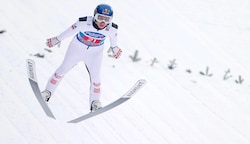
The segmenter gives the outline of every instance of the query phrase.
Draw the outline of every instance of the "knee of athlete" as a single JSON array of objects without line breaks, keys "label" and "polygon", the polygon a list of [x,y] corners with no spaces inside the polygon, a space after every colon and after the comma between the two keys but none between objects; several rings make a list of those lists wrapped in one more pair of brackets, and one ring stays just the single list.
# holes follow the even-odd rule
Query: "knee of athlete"
[{"label": "knee of athlete", "polygon": [[100,93],[101,82],[100,84],[99,82],[97,83],[93,82],[92,87],[93,85],[93,92],[96,93]]}]

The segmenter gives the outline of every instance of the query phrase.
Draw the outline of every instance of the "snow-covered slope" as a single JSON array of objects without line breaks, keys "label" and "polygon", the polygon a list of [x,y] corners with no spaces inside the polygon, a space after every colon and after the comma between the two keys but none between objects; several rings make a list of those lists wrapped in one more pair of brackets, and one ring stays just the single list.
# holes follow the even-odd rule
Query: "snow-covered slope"
[{"label": "snow-covered slope", "polygon": [[[17,144],[33,143],[40,144],[48,143],[101,144],[117,143],[126,144],[159,144],[250,144],[250,60],[249,56],[250,36],[250,4],[248,0],[229,1],[219,0],[215,1],[183,0],[176,0],[136,1],[128,0],[124,2],[109,0],[102,1],[94,0],[81,0],[67,1],[58,0],[52,1],[13,0],[4,2],[0,8],[0,30],[7,30],[0,35],[0,61],[1,65],[0,76],[0,143]],[[77,20],[80,16],[92,15],[95,6],[100,3],[107,3],[113,6],[115,12],[114,20],[119,26],[119,44],[123,51],[122,58],[115,60],[104,53],[104,58],[102,76],[102,101],[104,105],[118,98],[138,79],[142,78],[148,81],[147,85],[130,100],[117,108],[103,114],[77,124],[70,124],[65,122],[90,111],[89,110],[88,99],[89,78],[83,63],[79,63],[66,75],[49,104],[49,105],[58,120],[49,119],[43,112],[33,94],[27,78],[25,63],[26,59],[30,58],[36,61],[39,84],[43,90],[49,77],[61,63],[71,38],[67,39],[62,43],[61,48],[53,48],[51,53],[45,49],[45,40],[62,32]],[[142,60],[138,62],[132,62],[129,56],[133,55],[137,49]],[[168,64],[175,59],[177,67],[172,70],[168,69]],[[201,75],[200,72],[206,73],[206,68],[211,77]],[[244,80],[242,84],[237,84],[235,80],[239,81],[240,76]],[[158,62],[151,66],[151,62],[155,57]],[[36,54],[44,55],[43,59],[36,56]],[[228,69],[231,72],[225,75]],[[228,80],[223,80],[224,75]]]}]

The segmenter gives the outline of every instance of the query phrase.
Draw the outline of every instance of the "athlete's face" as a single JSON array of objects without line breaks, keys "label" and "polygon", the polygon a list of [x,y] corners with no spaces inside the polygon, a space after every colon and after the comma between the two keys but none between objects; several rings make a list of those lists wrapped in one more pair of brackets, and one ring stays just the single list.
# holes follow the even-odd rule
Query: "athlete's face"
[{"label": "athlete's face", "polygon": [[107,15],[100,14],[96,13],[98,14],[95,14],[94,19],[98,27],[101,29],[105,28],[107,25],[107,24],[111,23],[112,20],[112,16],[105,16]]},{"label": "athlete's face", "polygon": [[96,21],[97,26],[101,29],[105,28],[107,25],[105,22],[98,22]]}]

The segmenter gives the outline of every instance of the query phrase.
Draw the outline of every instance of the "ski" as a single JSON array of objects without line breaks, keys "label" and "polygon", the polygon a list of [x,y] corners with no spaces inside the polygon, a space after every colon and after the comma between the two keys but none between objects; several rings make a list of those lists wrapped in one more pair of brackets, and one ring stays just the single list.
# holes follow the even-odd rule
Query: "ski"
[{"label": "ski", "polygon": [[36,69],[35,62],[33,60],[29,59],[27,59],[26,62],[27,70],[28,74],[28,78],[33,91],[36,97],[42,108],[48,117],[50,117],[54,119],[55,119],[55,117],[46,103],[42,97],[40,89],[38,83],[37,84]]},{"label": "ski", "polygon": [[95,111],[81,116],[70,121],[67,122],[69,123],[77,123],[87,119],[95,116],[105,112],[114,108],[128,100],[140,89],[146,84],[146,80],[141,79],[139,80],[138,80],[134,86],[122,96],[118,99],[102,108]]}]

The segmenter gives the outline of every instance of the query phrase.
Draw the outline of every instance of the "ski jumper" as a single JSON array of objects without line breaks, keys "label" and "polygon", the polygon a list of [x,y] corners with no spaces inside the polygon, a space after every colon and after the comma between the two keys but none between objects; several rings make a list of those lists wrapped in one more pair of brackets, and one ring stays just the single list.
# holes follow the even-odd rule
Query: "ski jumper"
[{"label": "ski jumper", "polygon": [[62,63],[49,80],[46,86],[46,90],[49,90],[53,94],[56,88],[65,74],[75,66],[78,62],[83,61],[85,64],[89,74],[90,80],[90,103],[94,100],[99,100],[101,93],[101,79],[100,74],[103,55],[104,46],[104,42],[107,37],[110,39],[110,47],[117,47],[117,32],[118,26],[113,23],[109,24],[103,29],[98,29],[98,28],[93,21],[92,15],[87,17],[83,17],[81,18],[69,28],[58,36],[56,37],[61,41],[70,36],[75,35],[68,47],[66,54]]}]

